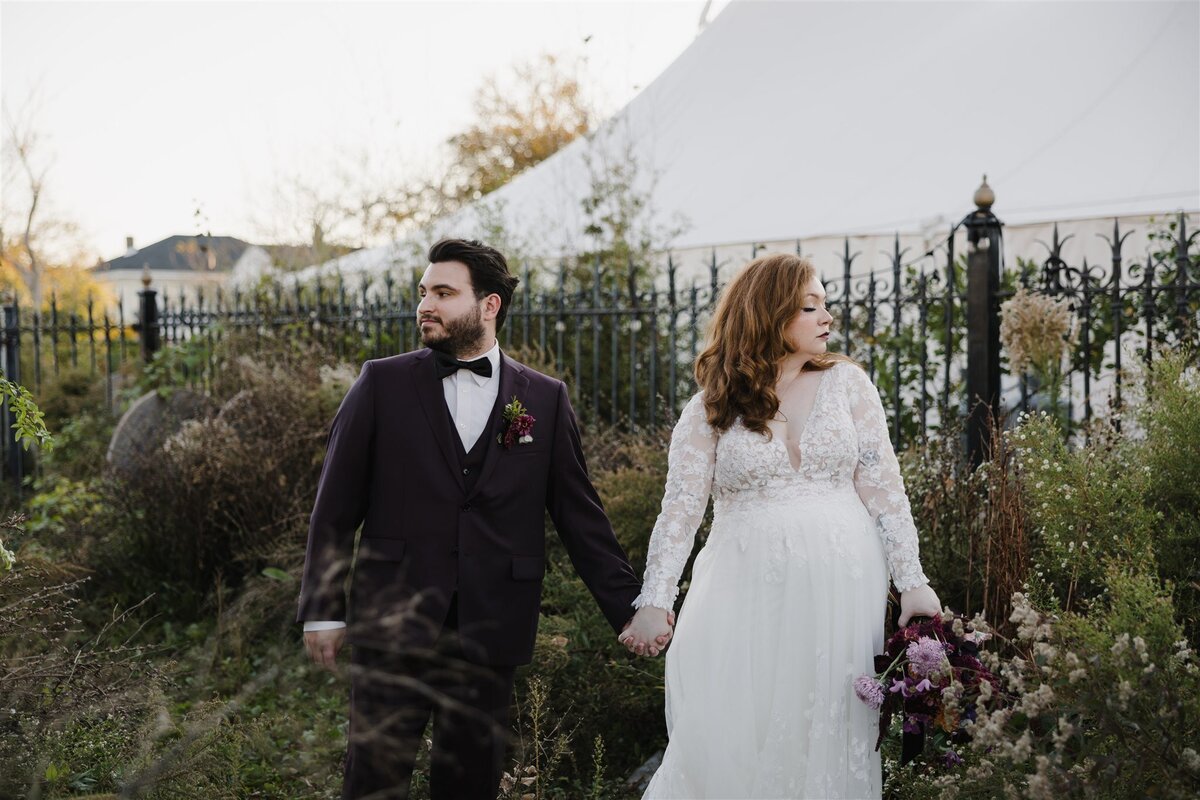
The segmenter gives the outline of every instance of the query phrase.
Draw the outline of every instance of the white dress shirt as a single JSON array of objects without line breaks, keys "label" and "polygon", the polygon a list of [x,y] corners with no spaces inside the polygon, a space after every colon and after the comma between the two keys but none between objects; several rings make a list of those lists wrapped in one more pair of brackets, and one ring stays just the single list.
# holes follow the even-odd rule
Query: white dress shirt
[{"label": "white dress shirt", "polygon": [[[465,451],[470,451],[486,428],[498,394],[500,362],[500,348],[497,340],[483,356],[491,362],[492,372],[491,377],[485,377],[468,370],[460,370],[442,379],[444,398]],[[305,632],[346,627],[344,621],[306,621],[303,628]]]},{"label": "white dress shirt", "polygon": [[444,397],[465,451],[470,451],[486,427],[497,397],[499,385],[500,347],[496,341],[484,355],[491,362],[492,372],[491,377],[485,377],[469,370],[459,370],[442,380]]}]

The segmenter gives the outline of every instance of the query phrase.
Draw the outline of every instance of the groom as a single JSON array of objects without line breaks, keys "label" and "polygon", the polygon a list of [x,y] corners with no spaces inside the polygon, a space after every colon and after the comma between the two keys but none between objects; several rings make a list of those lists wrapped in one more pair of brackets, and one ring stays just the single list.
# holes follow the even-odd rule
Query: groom
[{"label": "groom", "polygon": [[[564,385],[503,355],[496,340],[518,283],[501,252],[475,241],[444,239],[431,247],[417,310],[424,350],[366,362],[333,420],[311,520],[297,620],[305,622],[305,646],[314,663],[333,670],[342,643],[352,644],[349,740],[343,798],[406,798],[422,731],[433,714],[430,785],[433,798],[494,800],[502,771],[515,666],[531,662],[546,562],[544,513],[548,511],[572,562],[615,631],[627,624],[640,587],[587,475],[577,423]],[[362,525],[348,601],[344,592],[358,525]]]}]

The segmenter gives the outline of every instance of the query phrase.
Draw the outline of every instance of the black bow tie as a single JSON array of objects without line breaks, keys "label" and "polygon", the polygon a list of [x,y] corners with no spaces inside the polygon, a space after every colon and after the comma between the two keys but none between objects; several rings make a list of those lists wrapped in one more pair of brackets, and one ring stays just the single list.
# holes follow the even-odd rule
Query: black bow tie
[{"label": "black bow tie", "polygon": [[492,376],[492,364],[488,358],[484,357],[470,361],[462,361],[447,353],[435,350],[435,364],[439,380],[455,373],[461,369],[465,369],[487,378]]}]

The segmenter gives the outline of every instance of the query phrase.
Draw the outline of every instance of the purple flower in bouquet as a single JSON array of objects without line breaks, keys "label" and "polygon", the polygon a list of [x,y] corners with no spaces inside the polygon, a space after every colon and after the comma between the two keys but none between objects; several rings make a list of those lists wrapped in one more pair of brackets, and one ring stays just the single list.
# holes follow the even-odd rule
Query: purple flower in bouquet
[{"label": "purple flower in bouquet", "polygon": [[854,690],[859,699],[874,710],[880,710],[886,696],[884,690],[877,680],[865,674],[858,677],[854,682]]},{"label": "purple flower in bouquet", "polygon": [[900,693],[902,697],[907,698],[922,694],[933,689],[933,685],[927,678],[917,682],[910,678],[893,679],[893,684],[889,691],[892,693]]},{"label": "purple flower in bouquet", "polygon": [[945,648],[942,643],[935,639],[928,637],[923,637],[907,645],[906,654],[909,663],[917,675],[926,677],[936,675],[942,672],[948,664]]},{"label": "purple flower in bouquet", "polygon": [[947,750],[943,756],[943,764],[948,768],[963,764],[964,760],[953,750]]}]

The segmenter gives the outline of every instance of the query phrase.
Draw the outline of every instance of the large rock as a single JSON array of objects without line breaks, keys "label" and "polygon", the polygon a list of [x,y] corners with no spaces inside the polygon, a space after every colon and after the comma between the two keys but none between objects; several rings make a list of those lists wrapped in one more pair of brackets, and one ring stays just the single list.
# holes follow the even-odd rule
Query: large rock
[{"label": "large rock", "polygon": [[128,472],[150,454],[155,452],[169,436],[178,431],[185,421],[206,418],[215,412],[215,404],[207,396],[185,389],[177,389],[165,400],[156,392],[152,391],[137,399],[122,416],[113,432],[106,458],[111,467],[118,472]]}]

